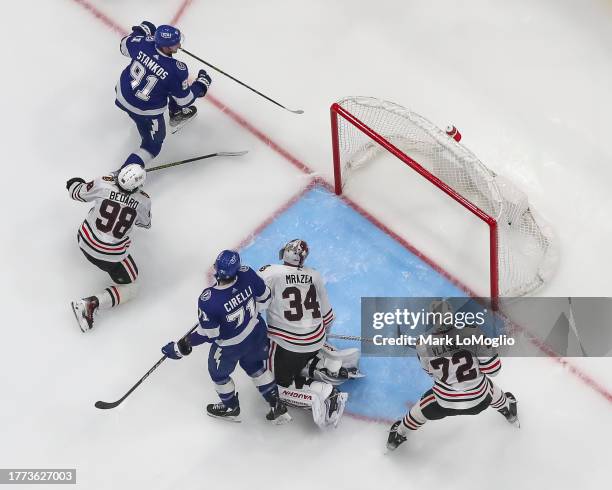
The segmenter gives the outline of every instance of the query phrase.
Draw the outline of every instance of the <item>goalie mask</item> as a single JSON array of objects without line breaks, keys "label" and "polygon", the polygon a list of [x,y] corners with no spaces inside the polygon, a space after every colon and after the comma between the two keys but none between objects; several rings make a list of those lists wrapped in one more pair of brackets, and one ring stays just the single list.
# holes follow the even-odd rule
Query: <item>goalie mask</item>
[{"label": "goalie mask", "polygon": [[298,239],[294,239],[286,244],[284,247],[279,250],[279,260],[281,260],[285,263],[295,266],[301,267],[308,255],[309,251],[308,244],[304,240]]}]

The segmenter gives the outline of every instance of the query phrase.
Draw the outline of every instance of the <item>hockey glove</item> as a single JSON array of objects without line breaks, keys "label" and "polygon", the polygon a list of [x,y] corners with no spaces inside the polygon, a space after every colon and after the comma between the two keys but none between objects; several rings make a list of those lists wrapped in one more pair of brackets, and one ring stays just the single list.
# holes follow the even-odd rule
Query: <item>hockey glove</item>
[{"label": "hockey glove", "polygon": [[132,26],[132,34],[136,35],[145,36],[155,36],[156,27],[154,24],[148,21],[143,21],[137,26]]},{"label": "hockey glove", "polygon": [[211,78],[203,68],[198,72],[198,76],[192,85],[192,91],[196,97],[203,97],[206,93],[212,82]]},{"label": "hockey glove", "polygon": [[69,179],[66,183],[66,189],[69,190],[72,185],[76,183],[85,183],[86,181],[80,177],[76,177]]},{"label": "hockey glove", "polygon": [[170,342],[164,346],[161,350],[164,355],[169,358],[174,359],[181,359],[182,357],[190,354],[192,350],[192,346],[189,342],[188,338],[184,337],[177,342]]}]

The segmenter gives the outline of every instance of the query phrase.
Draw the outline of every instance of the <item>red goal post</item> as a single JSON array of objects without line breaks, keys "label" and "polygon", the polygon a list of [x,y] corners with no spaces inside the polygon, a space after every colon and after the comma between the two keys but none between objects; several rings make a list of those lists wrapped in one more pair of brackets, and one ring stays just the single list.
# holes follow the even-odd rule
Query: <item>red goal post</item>
[{"label": "red goal post", "polygon": [[[552,233],[539,216],[537,221],[525,195],[509,182],[494,173],[480,162],[474,154],[423,117],[396,104],[369,97],[348,97],[332,105],[330,109],[334,168],[335,194],[340,195],[352,169],[368,163],[382,151],[390,153],[485,223],[489,229],[489,279],[490,295],[494,302],[500,296],[519,296],[533,291],[542,285],[550,276],[556,265]],[[408,155],[412,152],[419,155],[419,160]],[[504,226],[500,230],[500,219]]]}]

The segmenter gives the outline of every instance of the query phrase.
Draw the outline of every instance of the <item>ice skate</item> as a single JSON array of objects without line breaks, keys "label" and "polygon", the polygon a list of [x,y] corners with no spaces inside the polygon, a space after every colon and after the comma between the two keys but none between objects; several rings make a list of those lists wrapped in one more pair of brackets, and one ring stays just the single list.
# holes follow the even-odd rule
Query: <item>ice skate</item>
[{"label": "ice skate", "polygon": [[400,445],[406,441],[406,437],[403,436],[397,432],[397,429],[401,423],[401,420],[394,423],[391,427],[389,433],[386,447],[388,451],[393,451]]},{"label": "ice skate", "polygon": [[515,396],[510,392],[506,392],[505,395],[510,402],[509,404],[509,408],[500,410],[500,412],[506,419],[510,423],[520,429],[520,422],[518,418],[517,407],[517,402]]},{"label": "ice skate", "polygon": [[270,410],[266,416],[266,419],[276,425],[281,425],[290,422],[292,419],[288,412],[287,407],[280,399],[277,399],[271,407]]},{"label": "ice skate", "polygon": [[99,305],[97,297],[89,297],[72,302],[71,301],[71,306],[80,329],[84,333],[92,329],[94,322],[94,315],[96,312]]},{"label": "ice skate", "polygon": [[218,403],[214,404],[208,404],[206,410],[208,415],[212,417],[221,419],[232,422],[241,422],[240,415],[240,408],[238,404],[235,408],[231,408],[222,403]]},{"label": "ice skate", "polygon": [[197,114],[197,108],[194,106],[188,106],[190,107],[185,107],[174,113],[170,114],[169,126],[172,134],[177,132],[189,122],[195,118]]}]

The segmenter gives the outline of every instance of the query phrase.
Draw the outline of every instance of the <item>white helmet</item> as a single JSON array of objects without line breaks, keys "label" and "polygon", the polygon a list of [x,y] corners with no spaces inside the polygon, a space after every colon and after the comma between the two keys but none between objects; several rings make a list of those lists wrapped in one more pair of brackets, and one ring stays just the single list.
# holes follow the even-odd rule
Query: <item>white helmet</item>
[{"label": "white helmet", "polygon": [[288,264],[301,267],[309,253],[309,249],[307,244],[304,240],[298,239],[294,239],[286,244],[284,247],[279,250],[279,259]]},{"label": "white helmet", "polygon": [[146,171],[143,166],[136,164],[128,164],[120,170],[117,178],[117,182],[120,188],[128,192],[133,192],[144,184],[146,177]]},{"label": "white helmet", "polygon": [[445,299],[436,299],[431,302],[429,308],[430,312],[434,314],[434,320],[432,324],[433,328],[434,333],[442,333],[448,331],[454,327],[452,319],[454,318],[454,309],[451,303]]}]

